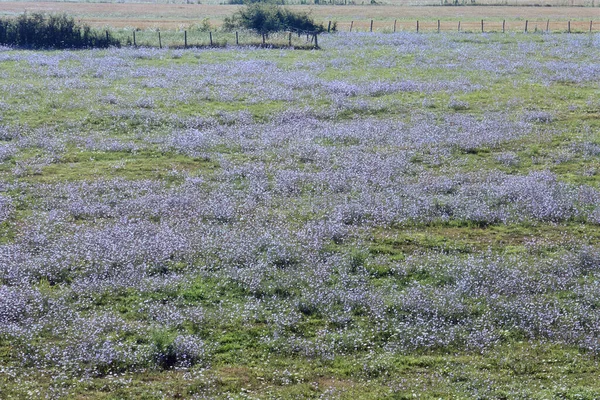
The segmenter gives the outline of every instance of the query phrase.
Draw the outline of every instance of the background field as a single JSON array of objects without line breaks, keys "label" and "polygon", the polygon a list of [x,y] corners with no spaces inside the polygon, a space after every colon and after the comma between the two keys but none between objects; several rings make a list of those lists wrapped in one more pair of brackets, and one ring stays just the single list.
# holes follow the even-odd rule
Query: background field
[{"label": "background field", "polygon": [[[523,31],[524,21],[528,19],[531,23],[530,29],[545,29],[546,21],[551,20],[550,30],[567,30],[567,21],[572,20],[572,30],[588,31],[590,20],[600,20],[600,7],[518,7],[510,6],[477,7],[473,6],[455,7],[429,7],[386,5],[367,5],[343,6],[317,5],[294,5],[291,9],[309,12],[316,20],[325,23],[330,20],[339,22],[338,27],[342,30],[349,29],[350,21],[354,21],[354,29],[367,30],[370,26],[370,20],[374,19],[374,30],[392,29],[394,19],[398,20],[397,29],[414,30],[416,20],[421,20],[422,29],[437,29],[436,20],[441,19],[443,30],[456,30],[458,20],[462,22],[462,28],[468,30],[479,30],[481,18],[487,21],[490,29],[501,30],[501,20],[507,20],[507,30]],[[184,29],[200,23],[204,18],[208,18],[214,27],[220,26],[225,17],[235,12],[240,6],[203,4],[150,4],[128,3],[124,4],[110,3],[10,2],[1,1],[0,6],[0,15],[16,15],[25,11],[34,12],[67,12],[84,22],[96,27],[124,27],[174,29]],[[599,21],[594,29],[600,29]]]},{"label": "background field", "polygon": [[[598,6],[597,0],[476,0],[474,3],[470,0],[459,0],[459,7],[466,6],[470,7],[479,5],[488,6],[535,7],[593,7]],[[160,4],[164,5],[185,4],[227,4],[227,1],[209,0],[161,0],[145,1],[119,0],[117,1],[63,1],[70,3],[86,3],[84,4],[94,3],[131,4],[141,3],[148,4]],[[381,0],[372,5],[415,6],[437,6],[454,7],[447,3],[453,3],[454,0],[436,0]],[[371,1],[355,0],[346,0],[347,4],[371,5]],[[293,0],[291,1],[286,1],[286,4],[314,4],[314,0],[301,2],[303,0]],[[327,1],[320,1],[321,5],[328,3],[338,5],[344,4],[344,0],[329,0]],[[37,3],[37,2],[25,0],[20,0],[19,3]],[[62,2],[61,0],[53,1],[54,2]]]}]

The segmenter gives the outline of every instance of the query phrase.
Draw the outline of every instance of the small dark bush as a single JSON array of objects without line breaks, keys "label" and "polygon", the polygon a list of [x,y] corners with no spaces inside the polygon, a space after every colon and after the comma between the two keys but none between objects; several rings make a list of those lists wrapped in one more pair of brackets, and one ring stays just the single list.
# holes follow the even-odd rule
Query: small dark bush
[{"label": "small dark bush", "polygon": [[91,29],[90,26],[77,24],[73,18],[64,14],[56,14],[46,15],[39,13],[29,14],[25,13],[16,18],[0,18],[0,44],[10,46],[38,49],[51,48],[84,48],[117,46],[121,43],[109,34]]},{"label": "small dark bush", "polygon": [[307,14],[294,12],[276,4],[258,3],[252,3],[245,6],[232,16],[225,19],[224,28],[231,30],[238,28],[243,28],[253,30],[261,33],[265,33],[288,30],[312,32],[324,32],[324,27],[320,24],[316,24],[312,18]]}]

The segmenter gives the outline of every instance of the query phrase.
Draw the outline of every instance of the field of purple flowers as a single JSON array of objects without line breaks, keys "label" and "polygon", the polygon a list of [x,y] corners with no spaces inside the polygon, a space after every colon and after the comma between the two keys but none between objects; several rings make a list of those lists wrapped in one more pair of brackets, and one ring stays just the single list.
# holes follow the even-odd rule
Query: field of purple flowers
[{"label": "field of purple flowers", "polygon": [[600,389],[600,191],[600,35],[402,34],[338,34],[320,39],[321,51],[246,49],[181,50],[133,48],[80,51],[0,51],[0,398],[598,398]]}]

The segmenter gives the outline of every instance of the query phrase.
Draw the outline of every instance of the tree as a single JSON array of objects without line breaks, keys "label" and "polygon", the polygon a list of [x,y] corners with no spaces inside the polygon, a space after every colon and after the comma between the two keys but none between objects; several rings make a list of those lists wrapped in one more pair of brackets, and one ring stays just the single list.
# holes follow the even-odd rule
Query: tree
[{"label": "tree", "polygon": [[294,12],[276,4],[258,3],[245,4],[246,5],[232,16],[225,19],[224,28],[231,30],[238,28],[243,28],[253,30],[262,33],[266,33],[287,30],[291,30],[313,32],[321,32],[325,30],[322,24],[316,24],[312,18],[306,13],[302,13]]}]

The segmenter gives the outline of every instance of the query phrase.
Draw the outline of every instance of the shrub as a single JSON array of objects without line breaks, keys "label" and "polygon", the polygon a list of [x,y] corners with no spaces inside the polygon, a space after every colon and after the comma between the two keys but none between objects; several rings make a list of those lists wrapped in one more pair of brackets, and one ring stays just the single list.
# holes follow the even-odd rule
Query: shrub
[{"label": "shrub", "polygon": [[210,22],[210,18],[204,18],[201,22],[200,24],[194,24],[189,27],[189,30],[203,32],[209,32],[213,30],[214,28]]},{"label": "shrub", "polygon": [[62,14],[55,14],[47,15],[40,13],[29,14],[25,13],[16,18],[0,18],[0,44],[19,47],[40,49],[47,48],[77,48],[118,46],[119,42],[108,34],[91,29],[89,26],[77,24],[72,17]]},{"label": "shrub", "polygon": [[324,31],[324,27],[320,24],[316,24],[312,18],[306,13],[299,13],[291,11],[279,5],[262,3],[252,3],[245,6],[232,16],[225,19],[224,28],[231,30],[237,28],[243,28],[253,30],[262,33],[266,33],[287,30],[292,30],[316,32],[320,32]]}]

